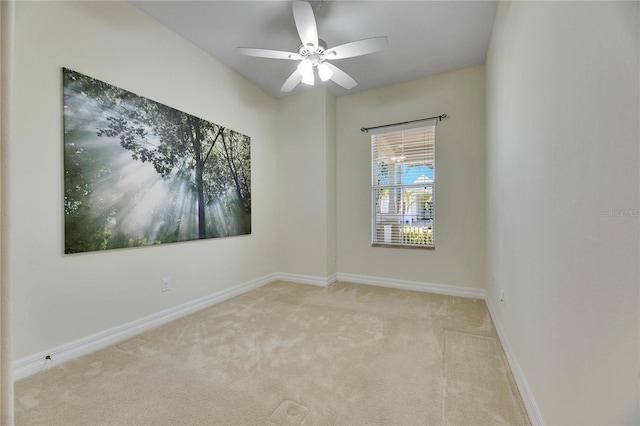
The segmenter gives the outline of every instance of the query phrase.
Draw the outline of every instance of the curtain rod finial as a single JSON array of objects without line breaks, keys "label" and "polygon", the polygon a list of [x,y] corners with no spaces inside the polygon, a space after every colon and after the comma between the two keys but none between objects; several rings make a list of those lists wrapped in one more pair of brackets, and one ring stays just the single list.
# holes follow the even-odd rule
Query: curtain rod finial
[{"label": "curtain rod finial", "polygon": [[368,132],[368,129],[363,127],[360,129],[362,132],[366,132],[364,133]]}]

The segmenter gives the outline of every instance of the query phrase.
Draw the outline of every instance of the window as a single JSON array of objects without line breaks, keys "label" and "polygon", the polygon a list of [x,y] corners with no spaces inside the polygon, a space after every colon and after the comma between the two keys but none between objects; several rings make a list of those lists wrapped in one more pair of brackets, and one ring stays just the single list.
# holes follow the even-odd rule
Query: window
[{"label": "window", "polygon": [[410,127],[380,129],[371,136],[372,148],[372,244],[377,245],[407,246],[435,248],[435,219],[434,215],[435,191],[435,120],[429,120]]}]

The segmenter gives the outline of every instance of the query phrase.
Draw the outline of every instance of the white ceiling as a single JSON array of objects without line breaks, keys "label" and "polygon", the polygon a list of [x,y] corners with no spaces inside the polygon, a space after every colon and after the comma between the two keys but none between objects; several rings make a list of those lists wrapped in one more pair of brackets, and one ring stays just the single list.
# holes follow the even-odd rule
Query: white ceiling
[{"label": "white ceiling", "polygon": [[[314,9],[319,35],[330,47],[356,40],[378,36],[388,36],[389,47],[383,51],[359,57],[331,61],[352,76],[359,84],[353,89],[347,90],[330,81],[324,83],[317,81],[315,86],[324,85],[336,96],[372,89],[484,63],[497,7],[497,1],[423,1],[366,1],[325,0],[310,2]],[[254,47],[297,52],[300,43],[292,15],[291,2],[287,0],[236,1],[132,0],[133,4],[275,97],[280,97],[312,89],[302,83],[290,93],[279,92],[282,84],[295,69],[297,61],[256,58],[238,55],[235,47]]]}]

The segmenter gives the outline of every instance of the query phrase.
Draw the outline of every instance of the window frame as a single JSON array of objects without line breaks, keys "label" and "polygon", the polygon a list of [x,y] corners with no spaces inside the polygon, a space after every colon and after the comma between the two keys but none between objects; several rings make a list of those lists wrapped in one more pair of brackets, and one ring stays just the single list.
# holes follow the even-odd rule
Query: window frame
[{"label": "window frame", "polygon": [[[376,247],[384,247],[435,250],[436,244],[436,210],[435,206],[436,202],[436,128],[437,120],[430,119],[414,123],[395,126],[374,132],[370,135],[371,163],[371,246]],[[394,178],[394,184],[383,184],[379,182],[380,163],[376,150],[377,144],[376,137],[397,133],[401,135],[400,149],[405,143],[404,132],[411,131],[419,131],[427,128],[431,128],[433,142],[431,147],[428,147],[429,141],[425,138],[425,147],[422,148],[425,159],[422,166],[431,170],[433,178],[425,180],[425,182],[397,183]],[[428,223],[423,227],[411,225],[415,222],[407,222],[407,217],[418,217],[419,211],[415,210],[409,215],[409,206],[405,207],[406,197],[406,189],[413,190],[425,189],[425,194],[430,194],[431,200],[423,203],[429,203],[428,216]],[[384,190],[400,191],[401,213],[384,213],[378,210],[378,202],[382,211],[382,197],[378,194]],[[415,228],[423,231],[425,235],[420,235],[420,230],[417,235],[409,238],[425,239],[426,243],[415,243],[405,242],[406,228]],[[383,214],[396,215],[398,222],[388,224],[390,231],[387,241],[387,229],[378,216]],[[395,164],[400,164],[402,168],[412,166],[410,161],[403,159]],[[430,162],[426,160],[430,148],[432,152],[432,158]],[[382,232],[384,237],[380,238],[381,226],[385,228]],[[396,202],[388,199],[387,203]],[[397,228],[394,232],[393,228],[394,224]],[[410,191],[413,193],[421,191]]]}]

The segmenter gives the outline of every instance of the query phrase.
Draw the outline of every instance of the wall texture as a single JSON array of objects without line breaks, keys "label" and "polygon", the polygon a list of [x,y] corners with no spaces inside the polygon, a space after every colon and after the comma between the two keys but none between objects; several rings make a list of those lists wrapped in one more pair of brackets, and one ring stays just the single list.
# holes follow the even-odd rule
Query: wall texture
[{"label": "wall texture", "polygon": [[6,234],[7,226],[5,209],[7,181],[6,176],[6,145],[9,138],[11,125],[10,102],[12,90],[10,83],[12,79],[12,59],[14,36],[14,2],[0,2],[0,9],[0,127],[0,424],[12,425],[14,420],[13,404],[14,400],[13,383],[12,306],[10,288],[7,276],[7,239]]},{"label": "wall texture", "polygon": [[[482,289],[485,285],[486,242],[485,187],[485,103],[484,66],[477,66],[406,83],[337,98],[337,218],[338,270],[342,273]],[[371,153],[370,136],[359,128],[439,115],[443,112],[451,117],[437,124],[436,132],[436,250],[371,247]]]},{"label": "wall texture", "polygon": [[[13,138],[8,149],[8,221],[11,246],[9,257],[9,278],[13,289],[14,351],[16,359],[102,331],[254,279],[276,272],[277,201],[272,194],[277,194],[276,101],[236,74],[126,2],[18,2],[16,6],[16,34],[13,121]],[[202,118],[227,126],[252,137],[252,235],[190,242],[138,249],[115,250],[76,255],[63,255],[62,112],[62,84],[61,67],[67,67]],[[160,278],[172,277],[172,289],[168,292],[160,293]]]},{"label": "wall texture", "polygon": [[[639,339],[639,158],[639,2],[500,2],[487,61],[488,136],[487,140],[489,267],[489,292],[507,337],[547,424],[637,424],[639,420],[638,376],[640,372]],[[499,292],[505,291],[504,304],[499,301]]]},{"label": "wall texture", "polygon": [[326,167],[327,172],[326,179],[326,198],[327,202],[326,211],[327,244],[326,275],[329,277],[337,273],[337,185],[337,181],[336,177],[337,167],[336,119],[336,108],[337,98],[325,91],[326,117],[325,135],[326,141],[326,156],[327,160]]},{"label": "wall texture", "polygon": [[279,271],[323,279],[336,272],[333,257],[335,250],[335,187],[334,181],[335,169],[335,112],[335,98],[326,89],[318,89],[283,98],[278,100],[278,119],[277,134],[279,150],[278,158],[279,182]]},{"label": "wall texture", "polygon": [[[4,273],[12,289],[14,354],[16,360],[276,272],[324,278],[340,273],[489,290],[491,302],[547,424],[638,423],[639,325],[639,198],[639,6],[637,2],[500,2],[486,68],[479,66],[336,99],[322,89],[276,100],[125,2],[15,2],[16,20],[11,143],[6,148],[2,181],[7,249]],[[155,247],[63,256],[62,107],[61,67],[67,67],[252,136],[252,235]],[[370,139],[359,128],[443,114],[451,116],[437,126],[436,250],[371,248]],[[172,291],[160,293],[160,277],[172,276]]]}]

